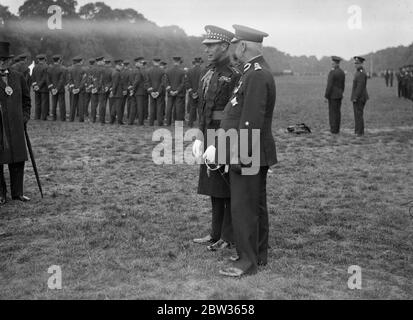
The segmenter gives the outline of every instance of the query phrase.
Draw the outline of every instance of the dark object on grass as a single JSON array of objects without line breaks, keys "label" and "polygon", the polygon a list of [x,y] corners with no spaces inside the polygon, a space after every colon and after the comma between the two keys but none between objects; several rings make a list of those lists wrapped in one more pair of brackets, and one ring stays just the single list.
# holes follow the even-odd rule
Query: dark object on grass
[{"label": "dark object on grass", "polygon": [[294,126],[290,126],[287,128],[287,132],[290,133],[299,134],[297,135],[303,134],[307,134],[311,133],[311,129],[306,125],[303,123],[301,124],[297,124]]},{"label": "dark object on grass", "polygon": [[27,128],[25,127],[24,129],[27,147],[30,155],[30,157],[34,171],[41,196],[43,199],[43,193],[41,184],[38,172],[37,167],[34,156],[30,140],[27,132]]}]

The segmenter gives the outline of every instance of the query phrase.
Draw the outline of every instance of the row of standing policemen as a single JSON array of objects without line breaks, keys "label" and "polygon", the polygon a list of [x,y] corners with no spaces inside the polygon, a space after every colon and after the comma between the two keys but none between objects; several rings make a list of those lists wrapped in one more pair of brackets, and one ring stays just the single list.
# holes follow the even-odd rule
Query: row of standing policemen
[{"label": "row of standing policemen", "polygon": [[[120,59],[105,59],[103,56],[88,60],[89,64],[85,67],[82,56],[73,58],[73,65],[69,67],[62,65],[62,55],[54,55],[52,64],[48,65],[46,55],[42,54],[36,56],[36,64],[31,75],[29,68],[29,54],[22,54],[17,57],[12,68],[23,74],[29,86],[33,88],[35,100],[35,106],[34,119],[39,120],[47,120],[50,112],[50,95],[52,103],[51,111],[53,120],[57,120],[57,109],[59,105],[60,121],[66,121],[66,102],[65,95],[67,89],[70,99],[69,121],[74,121],[77,115],[80,122],[84,122],[85,116],[90,118],[91,122],[99,121],[104,125],[107,115],[107,105],[109,105],[109,113],[110,123],[124,124],[125,108],[127,112],[127,121],[130,126],[138,120],[139,125],[143,125],[145,119],[149,119],[149,125],[153,126],[156,121],[159,126],[171,124],[173,120],[184,121],[186,112],[189,114],[188,124],[192,127],[197,118],[198,93],[198,84],[203,71],[202,64],[202,58],[194,58],[193,67],[188,70],[183,70],[181,57],[172,57],[173,66],[166,70],[166,63],[157,58],[153,58],[152,67],[148,67],[144,57],[134,59],[135,67],[131,66],[129,61]],[[188,110],[185,110],[187,92],[189,94],[188,105]]]},{"label": "row of standing policemen", "polygon": [[413,65],[407,65],[405,66],[400,68],[398,73],[396,74],[398,83],[398,98],[402,97],[413,101]]}]

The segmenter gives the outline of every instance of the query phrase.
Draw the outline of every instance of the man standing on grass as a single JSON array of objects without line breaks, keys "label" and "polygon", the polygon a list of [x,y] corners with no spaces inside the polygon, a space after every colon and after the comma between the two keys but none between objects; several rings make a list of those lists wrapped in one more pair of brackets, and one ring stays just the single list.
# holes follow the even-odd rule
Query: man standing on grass
[{"label": "man standing on grass", "polygon": [[11,193],[12,199],[24,202],[30,201],[29,198],[23,195],[24,172],[25,161],[28,161],[24,129],[30,117],[31,102],[29,88],[23,74],[9,69],[10,57],[9,48],[10,44],[7,42],[0,42],[0,206],[4,205],[7,201],[7,189],[4,174],[4,164],[8,165],[10,175]]},{"label": "man standing on grass", "polygon": [[[234,263],[232,267],[221,270],[220,274],[230,277],[238,277],[257,273],[259,266],[267,265],[268,257],[269,223],[268,218],[266,184],[269,167],[277,163],[276,147],[272,132],[272,122],[275,105],[276,91],[274,79],[271,71],[263,56],[263,39],[269,34],[244,26],[234,24],[235,36],[233,42],[238,44],[235,53],[237,57],[244,65],[243,74],[228,103],[225,108],[221,128],[227,132],[235,130],[238,134],[236,138],[226,149],[224,156],[218,152],[218,163],[227,164],[230,158],[231,205],[232,221],[237,255],[229,259]],[[211,146],[206,151],[203,157],[210,162],[215,162],[216,147]]]},{"label": "man standing on grass", "polygon": [[[208,130],[216,130],[221,128],[221,122],[224,117],[223,111],[230,98],[233,91],[240,77],[240,73],[231,65],[229,50],[234,34],[224,29],[214,26],[205,26],[207,34],[206,38],[203,42],[211,68],[206,73],[201,79],[199,86],[199,128],[203,134],[203,141],[200,137],[195,142],[193,146],[193,152],[196,157],[201,157],[205,146],[216,144],[215,141],[207,141],[208,134]],[[208,168],[206,164],[201,164],[198,188],[198,194],[210,196],[212,205],[212,222],[211,233],[204,237],[192,240],[199,244],[209,244],[208,249],[212,251],[229,248],[234,241],[231,219],[231,205],[229,179],[229,175],[223,167]]]},{"label": "man standing on grass", "polygon": [[355,123],[355,134],[359,137],[364,136],[364,116],[363,118],[365,104],[369,98],[367,91],[367,76],[365,71],[363,67],[364,58],[356,56],[354,59],[356,71],[353,82],[352,94],[351,95],[351,100],[353,104]]},{"label": "man standing on grass", "polygon": [[32,78],[33,84],[32,82],[33,89],[35,93],[35,120],[46,120],[49,112],[49,103],[48,72],[48,67],[46,59],[46,55],[42,54],[36,55],[37,63],[33,70]]},{"label": "man standing on grass", "polygon": [[328,81],[326,90],[325,94],[325,98],[328,102],[329,112],[329,118],[330,130],[332,134],[338,134],[340,130],[341,114],[341,107],[343,95],[345,87],[345,75],[344,71],[340,68],[340,64],[341,58],[334,56],[332,58],[332,69],[328,76]]},{"label": "man standing on grass", "polygon": [[65,122],[66,118],[66,114],[65,91],[66,73],[64,68],[62,65],[62,55],[53,55],[53,64],[49,68],[48,73],[51,93],[52,95],[52,112],[53,120],[56,121],[57,119],[57,106],[59,103],[60,115],[60,120]]},{"label": "man standing on grass", "polygon": [[182,57],[173,57],[173,65],[166,73],[166,88],[167,96],[166,119],[166,125],[170,126],[173,119],[176,121],[184,121],[185,115],[185,71],[181,67],[182,61]]}]

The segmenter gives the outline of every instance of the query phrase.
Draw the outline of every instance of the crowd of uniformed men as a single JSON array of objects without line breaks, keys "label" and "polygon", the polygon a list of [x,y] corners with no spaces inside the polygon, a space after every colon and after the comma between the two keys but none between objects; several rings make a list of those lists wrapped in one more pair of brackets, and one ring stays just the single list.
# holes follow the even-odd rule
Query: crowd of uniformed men
[{"label": "crowd of uniformed men", "polygon": [[[188,125],[192,127],[197,118],[198,85],[200,78],[203,61],[200,57],[194,58],[191,69],[181,67],[183,62],[182,57],[172,57],[172,67],[167,68],[167,63],[158,58],[154,58],[150,67],[144,57],[135,58],[133,66],[128,60],[106,58],[102,56],[85,61],[81,56],[73,58],[73,64],[67,67],[63,65],[63,59],[61,55],[53,55],[50,65],[45,54],[36,55],[35,65],[31,73],[29,66],[31,62],[30,54],[21,54],[15,58],[12,68],[24,75],[29,87],[33,88],[35,101],[34,120],[47,120],[49,115],[55,120],[67,121],[65,120],[84,122],[86,116],[92,122],[124,124],[126,118],[127,124],[132,125],[137,121],[141,126],[147,118],[150,126],[157,125],[171,125],[173,120],[180,121],[187,119]],[[70,106],[66,106],[66,89],[70,97]]]},{"label": "crowd of uniformed men", "polygon": [[413,65],[407,65],[400,68],[396,75],[398,83],[398,98],[402,97],[413,101]]}]

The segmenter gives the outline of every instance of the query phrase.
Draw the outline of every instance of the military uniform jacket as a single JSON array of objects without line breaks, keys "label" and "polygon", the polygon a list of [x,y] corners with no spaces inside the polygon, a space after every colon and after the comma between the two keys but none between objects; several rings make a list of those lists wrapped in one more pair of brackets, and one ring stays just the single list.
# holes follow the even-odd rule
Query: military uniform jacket
[{"label": "military uniform jacket", "polygon": [[108,88],[108,91],[111,87],[112,83],[112,77],[113,69],[109,66],[104,66],[103,69],[101,81],[102,89],[101,93],[108,93],[110,91],[106,92],[105,92],[105,88]]},{"label": "military uniform jacket", "polygon": [[205,134],[207,129],[211,128],[215,129],[220,127],[220,121],[213,120],[213,112],[218,111],[223,111],[231,96],[233,90],[238,82],[241,75],[230,63],[230,59],[229,57],[216,64],[206,71],[199,83],[198,93],[200,98],[199,104],[200,108],[200,115],[199,126],[201,131]]},{"label": "military uniform jacket", "polygon": [[329,100],[333,99],[334,100],[339,100],[343,98],[343,95],[345,87],[345,74],[343,70],[338,67],[333,69],[329,72],[327,86],[325,94],[325,98]]},{"label": "military uniform jacket", "polygon": [[357,71],[354,77],[352,91],[351,97],[351,101],[366,102],[369,98],[366,87],[367,85],[367,76],[365,72],[364,68],[360,67]]},{"label": "military uniform jacket", "polygon": [[81,65],[73,65],[70,71],[70,83],[73,87],[73,89],[80,89],[80,93],[84,93],[85,91],[85,86],[87,82],[87,75],[84,69]]},{"label": "military uniform jacket", "polygon": [[125,86],[124,82],[122,80],[122,75],[120,70],[115,69],[112,73],[112,76],[111,91],[113,95],[113,98],[124,98],[123,91],[126,90],[124,86]]},{"label": "military uniform jacket", "polygon": [[[213,119],[213,113],[218,111],[222,113],[241,75],[236,69],[231,66],[229,57],[209,68],[200,80],[198,93],[200,98],[200,122],[199,127],[202,132],[205,143],[205,148],[216,143],[216,141],[207,141],[207,130],[210,129],[216,130],[221,128],[221,120]],[[230,198],[229,175],[224,173],[223,167],[218,171],[212,171],[208,172],[206,165],[201,165],[198,187],[198,194],[206,195],[219,198]]]},{"label": "military uniform jacket", "polygon": [[187,76],[187,89],[192,90],[194,93],[198,91],[200,78],[201,78],[201,73],[202,71],[200,66],[195,66],[189,70]]},{"label": "military uniform jacket", "polygon": [[172,91],[178,91],[178,92],[177,96],[184,97],[185,95],[185,71],[179,67],[178,66],[174,66],[166,72],[166,86],[168,95],[170,95],[171,90]]},{"label": "military uniform jacket", "polygon": [[27,161],[27,154],[25,137],[24,132],[24,123],[30,119],[31,102],[29,88],[22,74],[14,71],[10,71],[7,82],[9,86],[13,89],[13,93],[9,96],[5,92],[6,85],[0,76],[0,164],[7,164]]},{"label": "military uniform jacket", "polygon": [[[273,76],[268,65],[262,56],[260,56],[245,64],[243,74],[238,85],[234,90],[230,101],[225,108],[224,114],[224,119],[221,123],[221,127],[226,131],[230,129],[236,129],[238,132],[238,153],[240,150],[240,131],[245,129],[248,134],[248,142],[246,142],[249,156],[254,152],[258,153],[257,147],[259,146],[260,162],[260,166],[268,167],[277,163],[277,159],[275,142],[272,133],[272,122],[275,105],[276,95],[276,89]],[[234,144],[227,148],[226,162],[234,159],[239,159],[243,165],[251,165],[238,154],[234,154]],[[254,129],[260,130],[259,138],[252,135]]]},{"label": "military uniform jacket", "polygon": [[39,91],[38,92],[43,93],[47,93],[49,92],[48,73],[48,68],[47,64],[43,63],[39,63],[38,65],[37,63],[33,70],[32,77],[33,85],[35,84],[39,87]]},{"label": "military uniform jacket", "polygon": [[52,85],[51,89],[57,89],[59,94],[60,93],[64,93],[65,91],[66,77],[66,73],[64,68],[61,64],[55,63],[49,67],[48,72],[49,81],[50,85]]},{"label": "military uniform jacket", "polygon": [[22,73],[29,87],[31,86],[31,79],[30,70],[27,65],[26,62],[22,61],[20,61],[13,66],[13,70],[18,72]]},{"label": "military uniform jacket", "polygon": [[92,89],[94,89],[98,91],[94,94],[100,94],[104,92],[103,83],[102,78],[103,80],[103,75],[105,71],[105,67],[100,65],[96,65],[92,73]]},{"label": "military uniform jacket", "polygon": [[147,85],[148,91],[149,93],[153,92],[157,92],[162,96],[163,96],[165,92],[165,87],[164,78],[165,72],[160,68],[155,66],[148,70],[147,75]]},{"label": "military uniform jacket", "polygon": [[143,96],[147,95],[147,88],[145,87],[146,81],[145,75],[144,71],[139,68],[136,68],[134,75],[133,84],[132,84],[135,97],[136,96]]}]

